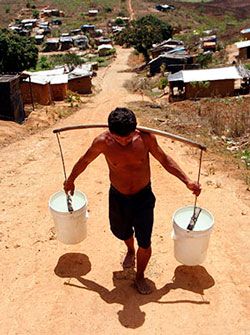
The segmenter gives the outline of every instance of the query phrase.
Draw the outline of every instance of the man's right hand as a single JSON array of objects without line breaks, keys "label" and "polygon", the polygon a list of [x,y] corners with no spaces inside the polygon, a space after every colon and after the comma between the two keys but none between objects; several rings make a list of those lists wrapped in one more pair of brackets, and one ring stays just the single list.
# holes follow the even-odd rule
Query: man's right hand
[{"label": "man's right hand", "polygon": [[74,182],[70,181],[70,179],[66,179],[64,182],[64,190],[66,194],[69,194],[73,196],[74,194],[75,187]]}]

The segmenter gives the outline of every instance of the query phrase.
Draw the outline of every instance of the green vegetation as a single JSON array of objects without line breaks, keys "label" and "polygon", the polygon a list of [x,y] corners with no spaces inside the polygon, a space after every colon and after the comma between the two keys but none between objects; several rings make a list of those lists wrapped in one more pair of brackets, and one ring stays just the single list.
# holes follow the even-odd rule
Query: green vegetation
[{"label": "green vegetation", "polygon": [[160,78],[158,85],[158,87],[159,89],[163,89],[168,85],[168,81],[166,77],[161,77],[163,78]]},{"label": "green vegetation", "polygon": [[[70,107],[72,108],[74,107],[78,107],[81,102],[81,96],[78,94],[74,92],[68,90],[67,93],[66,102],[70,103]],[[63,117],[68,116],[68,112],[70,115],[70,112],[68,111],[67,110],[66,115],[62,115]]]},{"label": "green vegetation", "polygon": [[247,150],[242,151],[241,155],[241,159],[243,160],[245,164],[247,169],[250,169],[250,150],[249,150],[245,149]]},{"label": "green vegetation", "polygon": [[0,30],[0,72],[19,72],[25,69],[35,67],[38,59],[38,50],[34,43],[34,40],[31,38],[19,36],[18,34],[10,32],[6,30]]},{"label": "green vegetation", "polygon": [[194,3],[203,3],[210,2],[213,0],[178,0],[180,1],[176,0],[176,2],[180,2],[185,3],[185,2]]},{"label": "green vegetation", "polygon": [[200,54],[196,57],[196,62],[201,65],[201,68],[205,68],[209,65],[208,64],[212,62],[212,57],[213,59],[212,53],[202,54],[204,53]]},{"label": "green vegetation", "polygon": [[153,15],[149,15],[141,17],[137,20],[133,20],[129,26],[125,28],[117,38],[117,42],[120,44],[125,44],[134,47],[138,52],[142,53],[146,61],[150,60],[149,59],[149,51],[154,43],[158,43],[168,38],[172,37],[172,27],[168,24]]},{"label": "green vegetation", "polygon": [[85,63],[86,61],[84,60],[79,56],[75,54],[69,53],[65,54],[61,54],[48,56],[41,56],[39,59],[35,68],[35,71],[46,70],[52,69],[56,66],[61,65],[76,66]]}]

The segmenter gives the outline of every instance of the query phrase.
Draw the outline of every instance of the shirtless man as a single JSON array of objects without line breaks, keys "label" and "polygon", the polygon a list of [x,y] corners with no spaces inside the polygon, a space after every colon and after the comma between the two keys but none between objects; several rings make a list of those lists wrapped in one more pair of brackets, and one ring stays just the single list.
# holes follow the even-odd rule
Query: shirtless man
[{"label": "shirtless man", "polygon": [[[134,113],[130,110],[126,108],[117,108],[108,116],[108,122],[109,130],[102,133],[94,139],[93,143],[82,157],[78,161],[74,166],[70,175],[64,183],[64,191],[73,195],[75,187],[74,182],[77,177],[84,171],[89,164],[101,154],[105,156],[109,170],[109,176],[111,184],[109,192],[109,213],[110,227],[113,234],[118,238],[124,241],[127,247],[127,252],[123,264],[124,268],[134,267],[136,254],[136,272],[135,285],[138,291],[142,294],[148,294],[152,292],[144,277],[144,273],[151,256],[151,238],[153,223],[153,216],[155,201],[155,197],[151,190],[150,177],[149,153],[156,159],[157,159],[166,170],[181,180],[197,197],[201,191],[200,185],[196,182],[191,181],[171,157],[164,153],[164,152],[158,144],[155,136],[149,133],[145,133],[136,129],[137,122]],[[135,250],[134,241],[134,234],[137,241],[138,247],[137,253]]]}]

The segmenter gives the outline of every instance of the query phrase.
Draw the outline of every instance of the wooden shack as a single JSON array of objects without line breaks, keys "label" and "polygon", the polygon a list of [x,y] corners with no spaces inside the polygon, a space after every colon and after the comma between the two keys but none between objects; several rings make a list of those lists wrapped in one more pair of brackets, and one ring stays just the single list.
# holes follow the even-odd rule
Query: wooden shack
[{"label": "wooden shack", "polygon": [[25,116],[23,105],[23,102],[21,94],[20,85],[20,76],[17,74],[2,74],[0,77],[0,93],[1,91],[0,98],[0,119],[12,121],[21,122],[24,120]]},{"label": "wooden shack", "polygon": [[176,73],[168,76],[169,85],[170,89],[170,100],[174,100],[174,98],[180,96],[184,99],[194,99],[204,97],[220,97],[233,96],[235,92],[235,80],[242,80],[242,76],[240,74],[238,70],[234,65],[230,67],[216,68],[209,69],[189,70],[183,70]]},{"label": "wooden shack", "polygon": [[244,41],[236,42],[235,44],[238,49],[239,54],[238,57],[238,58],[242,60],[249,59],[250,57],[250,40],[248,40]]},{"label": "wooden shack", "polygon": [[21,87],[23,96],[25,103],[31,103],[33,98],[33,101],[42,105],[49,105],[53,101],[63,101],[66,97],[68,78],[67,74],[63,74],[63,68],[59,68],[54,70],[40,71],[33,73],[29,73],[30,78],[23,82]]},{"label": "wooden shack", "polygon": [[92,65],[90,64],[85,64],[87,65],[82,65],[82,68],[77,68],[68,74],[68,89],[74,92],[80,93],[83,94],[88,94],[92,93],[92,73],[93,75],[92,69]]},{"label": "wooden shack", "polygon": [[245,40],[250,40],[250,28],[245,28],[247,29],[243,29],[240,31],[241,37]]}]

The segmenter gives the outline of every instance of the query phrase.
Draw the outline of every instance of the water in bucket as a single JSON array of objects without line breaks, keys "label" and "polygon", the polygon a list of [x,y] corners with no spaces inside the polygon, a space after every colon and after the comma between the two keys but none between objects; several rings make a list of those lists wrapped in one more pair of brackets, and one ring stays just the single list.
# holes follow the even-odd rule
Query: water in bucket
[{"label": "water in bucket", "polygon": [[81,192],[76,190],[71,198],[72,198],[72,203],[73,211],[71,212],[68,211],[67,201],[67,197],[64,191],[60,191],[54,194],[50,197],[49,204],[50,211],[52,215],[54,221],[57,239],[62,242],[66,244],[76,244],[80,242],[87,237],[87,228],[86,224],[87,218],[87,199],[85,194]]},{"label": "water in bucket", "polygon": [[185,265],[193,266],[203,263],[206,258],[209,240],[212,229],[214,223],[214,219],[211,213],[205,209],[201,208],[201,211],[198,218],[193,230],[188,230],[187,227],[194,212],[194,206],[189,206],[178,209],[174,214],[173,217],[173,230],[172,237],[174,241],[174,253],[176,260]]}]

